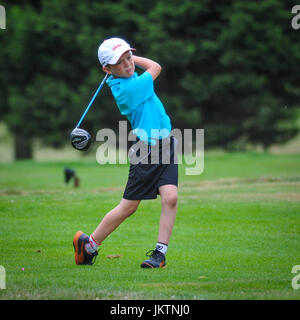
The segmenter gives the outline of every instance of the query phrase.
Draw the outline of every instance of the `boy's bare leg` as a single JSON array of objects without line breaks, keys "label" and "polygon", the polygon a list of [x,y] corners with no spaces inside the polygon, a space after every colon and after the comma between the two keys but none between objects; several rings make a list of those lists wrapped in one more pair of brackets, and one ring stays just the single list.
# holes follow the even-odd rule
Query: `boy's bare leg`
[{"label": "boy's bare leg", "polygon": [[151,255],[146,254],[149,258],[142,262],[141,265],[142,268],[164,268],[166,264],[165,256],[167,251],[168,243],[171,235],[175,220],[176,216],[177,206],[177,186],[173,185],[164,185],[159,188],[161,198],[162,208],[159,228],[158,241],[155,250],[153,250]]},{"label": "boy's bare leg", "polygon": [[177,186],[173,185],[164,185],[159,188],[162,206],[159,229],[158,242],[162,243],[167,245],[169,241],[172,231],[176,216],[178,195],[177,194]]},{"label": "boy's bare leg", "polygon": [[92,238],[93,237],[97,243],[100,243],[110,234],[128,217],[135,212],[141,200],[127,200],[123,198],[120,202],[120,204],[106,214],[96,229],[92,234]]}]

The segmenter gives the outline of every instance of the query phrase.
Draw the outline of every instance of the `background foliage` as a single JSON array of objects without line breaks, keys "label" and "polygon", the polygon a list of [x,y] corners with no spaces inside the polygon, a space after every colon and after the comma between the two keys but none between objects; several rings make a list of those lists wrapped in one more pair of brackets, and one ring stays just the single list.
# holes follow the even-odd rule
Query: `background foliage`
[{"label": "background foliage", "polygon": [[[64,0],[36,1],[0,1],[6,7],[6,30],[0,30],[0,121],[4,121],[14,137],[17,158],[30,158],[32,142],[37,136],[44,144],[59,147],[68,142],[69,132],[73,129],[104,75],[97,58],[97,49],[103,39],[113,36],[122,37],[137,49],[136,54],[154,59],[162,65],[163,70],[156,83],[156,90],[172,120],[173,128],[205,128],[205,148],[219,146],[226,148],[242,147],[249,143],[268,147],[275,143],[285,142],[297,134],[297,124],[300,96],[300,75],[296,67],[300,62],[299,31],[291,28],[292,8],[297,2],[276,0],[252,1],[225,0],[216,2],[212,0],[160,1],[135,0],[95,1]],[[121,116],[107,86],[101,93],[82,125],[94,134],[101,128],[117,128]]]}]

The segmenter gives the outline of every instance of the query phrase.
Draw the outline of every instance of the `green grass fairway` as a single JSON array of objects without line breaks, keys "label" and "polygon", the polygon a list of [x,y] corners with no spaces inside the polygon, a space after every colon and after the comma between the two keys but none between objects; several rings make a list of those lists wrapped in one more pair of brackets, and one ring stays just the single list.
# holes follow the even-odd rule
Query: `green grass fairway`
[{"label": "green grass fairway", "polygon": [[[292,289],[292,280],[295,275],[291,273],[293,265],[300,265],[300,155],[274,155],[263,153],[206,153],[204,173],[199,176],[185,176],[185,165],[180,165],[178,214],[167,254],[167,268],[158,270],[140,269],[140,263],[144,260],[146,251],[155,248],[160,212],[160,199],[142,202],[137,212],[129,218],[112,234],[104,241],[94,266],[77,266],[74,262],[72,238],[79,229],[88,234],[93,231],[107,211],[117,205],[122,196],[128,173],[128,165],[100,165],[93,161],[59,162],[41,162],[25,161],[0,165],[0,263],[6,270],[6,289],[0,289],[0,299],[202,299],[300,299],[300,290]],[[66,185],[63,179],[63,169],[68,166],[75,169],[81,180],[80,188],[75,189],[72,184]],[[119,258],[107,258],[117,254]]]}]

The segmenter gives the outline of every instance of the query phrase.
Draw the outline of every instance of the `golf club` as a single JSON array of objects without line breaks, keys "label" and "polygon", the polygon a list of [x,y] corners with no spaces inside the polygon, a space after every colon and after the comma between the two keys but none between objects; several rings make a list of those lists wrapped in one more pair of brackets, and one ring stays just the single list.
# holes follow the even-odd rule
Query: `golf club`
[{"label": "golf club", "polygon": [[109,75],[110,74],[106,74],[98,88],[90,102],[87,107],[76,126],[71,133],[70,136],[71,143],[74,148],[81,151],[84,151],[88,149],[91,143],[91,136],[86,130],[79,128],[79,127],[87,113],[91,106],[106,80]]}]

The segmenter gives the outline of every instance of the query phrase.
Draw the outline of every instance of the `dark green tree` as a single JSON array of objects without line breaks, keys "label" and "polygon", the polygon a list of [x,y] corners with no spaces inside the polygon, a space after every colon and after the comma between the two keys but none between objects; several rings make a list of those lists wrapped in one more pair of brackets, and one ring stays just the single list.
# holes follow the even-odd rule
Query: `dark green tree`
[{"label": "dark green tree", "polygon": [[[162,73],[155,83],[156,89],[172,119],[174,128],[205,128],[205,147],[216,146],[230,147],[255,143],[267,147],[275,143],[287,141],[297,133],[296,114],[300,99],[299,73],[296,67],[300,61],[299,32],[291,28],[291,9],[297,2],[275,0],[253,1],[228,0],[218,1],[207,0],[165,1],[154,0],[84,1],[59,0],[43,1],[27,1],[3,1],[7,11],[7,30],[0,30],[0,108],[1,116],[15,137],[16,158],[27,158],[32,156],[32,142],[37,136],[43,143],[58,147],[68,142],[69,133],[76,124],[104,75],[97,58],[97,50],[100,42],[107,37],[118,36],[127,40],[137,49],[136,54],[157,60],[163,67]],[[109,89],[105,86],[84,121],[83,126],[93,134],[103,127],[117,128],[120,116]]]},{"label": "dark green tree", "polygon": [[158,2],[149,15],[149,23],[144,25],[144,33],[149,44],[147,51],[160,61],[166,69],[160,79],[165,103],[174,117],[176,127],[197,127],[205,128],[205,145],[231,147],[237,143],[244,145],[248,143],[260,144],[267,147],[274,143],[285,142],[297,133],[296,112],[299,107],[300,92],[298,88],[299,74],[295,67],[300,61],[299,33],[291,28],[291,9],[296,1],[284,2],[275,0],[255,1],[213,1],[209,0],[197,1],[177,1]]}]

